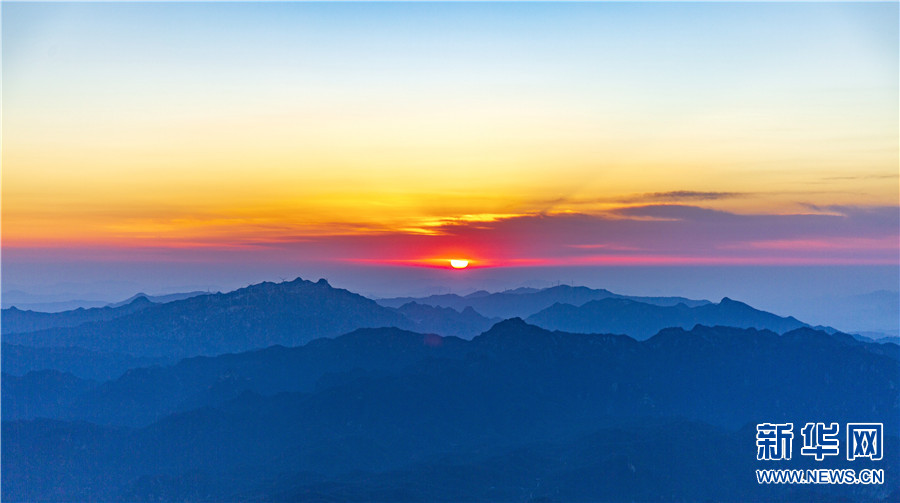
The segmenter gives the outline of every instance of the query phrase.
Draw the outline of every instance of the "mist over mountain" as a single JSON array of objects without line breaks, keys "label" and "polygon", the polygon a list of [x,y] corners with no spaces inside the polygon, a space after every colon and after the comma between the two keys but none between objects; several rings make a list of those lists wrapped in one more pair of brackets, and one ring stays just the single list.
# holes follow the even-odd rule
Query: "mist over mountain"
[{"label": "mist over mountain", "polygon": [[4,335],[15,333],[31,332],[53,328],[72,327],[91,322],[111,320],[146,309],[154,304],[145,296],[138,296],[128,303],[113,307],[111,306],[86,309],[82,308],[54,313],[21,310],[15,307],[3,309],[0,315],[0,331]]},{"label": "mist over mountain", "polygon": [[321,337],[332,337],[358,328],[388,326],[415,328],[412,323],[396,311],[380,306],[373,301],[345,290],[332,288],[324,279],[314,282],[297,279],[291,282],[256,284],[227,293],[198,296],[162,304],[155,304],[140,311],[110,320],[84,323],[75,327],[62,327],[3,336],[5,342],[26,346],[39,347],[65,346],[145,357],[178,357],[236,352],[278,344],[296,346]]},{"label": "mist over mountain", "polygon": [[595,289],[579,286],[560,285],[543,289],[523,288],[496,293],[480,291],[464,296],[453,294],[434,295],[421,298],[404,297],[377,299],[378,304],[390,307],[399,307],[410,302],[441,307],[448,307],[461,311],[468,307],[487,317],[500,318],[527,317],[556,303],[569,304],[578,306],[593,300],[612,298],[628,299],[651,304],[667,306],[682,303],[689,306],[697,306],[709,303],[705,300],[694,300],[681,297],[636,297],[619,295],[604,289]]},{"label": "mist over mountain", "polygon": [[[71,420],[4,421],[2,435],[3,465],[3,500],[64,501],[91,499],[126,501],[173,500],[390,500],[493,501],[519,498],[570,501],[734,499],[783,500],[786,493],[755,485],[753,423],[769,421],[881,421],[889,434],[884,449],[896,448],[900,417],[896,382],[900,346],[859,342],[848,336],[803,328],[781,335],[763,330],[718,327],[672,328],[641,342],[622,335],[593,335],[552,332],[515,319],[501,322],[471,341],[386,329],[363,330],[296,348],[271,348],[256,352],[187,359],[174,366],[134,371],[81,393],[75,414],[110,426]],[[798,499],[836,500],[877,500],[888,496],[888,486],[796,488]],[[70,385],[58,375],[49,381],[30,379],[40,385],[58,390]],[[888,480],[898,475],[896,458],[882,461]]]},{"label": "mist over mountain", "polygon": [[[318,385],[343,373],[395,370],[427,358],[459,358],[465,355],[463,341],[457,338],[420,334],[393,328],[361,329],[333,339],[325,338],[315,340],[303,346],[290,348],[275,346],[255,351],[211,357],[196,357],[185,359],[174,365],[132,369],[116,379],[84,388],[81,394],[70,396],[66,408],[53,415],[4,413],[4,419],[45,417],[89,420],[97,423],[142,426],[175,412],[224,403],[246,392],[269,395],[286,392],[313,392]],[[14,405],[18,400],[17,388],[3,399]],[[14,407],[9,411],[28,410],[23,407]],[[37,374],[31,371],[26,377]],[[29,400],[26,394],[21,401]]]},{"label": "mist over mountain", "polygon": [[[88,310],[107,307],[120,307],[131,303],[135,300],[142,297],[154,303],[164,303],[200,295],[207,295],[208,291],[194,291],[157,295],[151,295],[141,292],[121,301],[112,302],[100,300],[78,300],[79,294],[67,293],[60,293],[41,295],[35,295],[19,290],[10,290],[2,292],[2,300],[3,312],[14,307],[21,311],[32,311],[44,313],[58,313],[67,311]],[[85,294],[85,296],[96,296],[102,294]],[[114,295],[107,293],[102,296]]]},{"label": "mist over mountain", "polygon": [[137,357],[127,354],[88,350],[83,348],[54,346],[44,347],[33,347],[4,343],[0,352],[0,364],[4,373],[19,376],[34,371],[50,369],[72,374],[83,379],[103,381],[118,377],[128,369],[176,362],[178,358],[154,357]]},{"label": "mist over mountain", "polygon": [[[900,397],[897,386],[900,346],[867,342],[827,327],[817,330],[792,317],[781,317],[726,298],[717,303],[679,298],[630,298],[602,290],[565,286],[430,297],[390,307],[345,290],[297,278],[290,282],[257,284],[231,292],[197,296],[156,304],[141,296],[122,306],[52,314],[4,310],[2,396],[2,500],[7,501],[385,501],[579,501],[747,499],[756,500],[876,501],[893,497],[886,486],[791,488],[787,493],[754,483],[754,424],[759,422],[876,421],[885,425],[885,448],[898,445]],[[528,320],[489,318],[479,308],[493,313],[530,312]],[[879,464],[889,479],[899,474],[895,458]],[[45,327],[37,331],[10,333],[9,327]]]},{"label": "mist over mountain", "polygon": [[[52,313],[40,313],[12,308],[3,312],[3,343],[17,345],[20,358],[10,362],[9,372],[19,375],[25,372],[50,368],[87,378],[109,378],[133,364],[133,360],[167,362],[184,357],[245,351],[275,345],[296,346],[320,337],[332,337],[359,328],[394,327],[422,332],[471,338],[486,330],[501,317],[490,318],[478,311],[536,313],[540,307],[562,300],[576,303],[597,297],[621,299],[626,298],[607,291],[564,285],[540,290],[520,289],[499,293],[477,292],[464,297],[440,296],[479,306],[446,307],[416,302],[406,302],[393,309],[346,290],[333,288],[324,280],[314,282],[299,279],[280,283],[261,283],[226,293],[196,295],[176,294],[187,298],[155,304],[140,294],[123,306]],[[699,307],[710,304],[706,301],[693,301],[679,297],[643,298],[658,305],[688,304]],[[65,354],[92,355],[83,365],[78,365],[79,358],[68,358]],[[621,332],[630,334],[631,328],[625,327]]]},{"label": "mist over mountain", "polygon": [[203,295],[208,295],[211,293],[207,291],[192,291],[190,292],[177,293],[158,295],[149,295],[142,292],[122,301],[109,304],[108,307],[120,307],[131,303],[142,298],[146,299],[154,303],[166,303],[198,296]]},{"label": "mist over mountain", "polygon": [[96,296],[101,298],[79,299],[80,294],[60,292],[48,295],[32,294],[19,289],[2,290],[0,297],[3,310],[13,307],[23,310],[32,310],[42,312],[59,312],[81,308],[85,309],[105,307],[109,305],[109,300],[99,300],[103,297],[99,294],[88,295],[92,297]]},{"label": "mist over mountain", "polygon": [[59,417],[65,415],[65,410],[75,398],[98,384],[96,382],[78,378],[74,375],[53,370],[30,371],[23,376],[16,376],[2,372],[2,392],[0,396],[2,403],[3,419],[53,417]]},{"label": "mist over mountain", "polygon": [[469,339],[478,334],[487,330],[495,323],[502,320],[498,318],[488,318],[480,314],[470,307],[465,307],[461,311],[448,307],[440,307],[412,302],[399,306],[396,310],[415,324],[418,331],[450,336],[457,336]]},{"label": "mist over mountain", "polygon": [[766,329],[781,333],[809,326],[792,317],[782,317],[755,309],[748,305],[725,297],[718,305],[709,303],[692,307],[682,304],[671,306],[654,305],[621,298],[610,298],[588,302],[581,306],[557,303],[527,318],[528,322],[549,329],[580,333],[624,333],[639,339],[646,339],[668,326],[688,329],[696,325],[722,326]]}]

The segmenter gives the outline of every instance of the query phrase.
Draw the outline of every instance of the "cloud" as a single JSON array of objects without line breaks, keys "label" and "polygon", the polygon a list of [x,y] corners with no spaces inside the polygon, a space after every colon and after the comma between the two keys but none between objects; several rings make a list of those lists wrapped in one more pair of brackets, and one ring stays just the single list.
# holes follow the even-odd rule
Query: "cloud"
[{"label": "cloud", "polygon": [[900,177],[900,174],[895,173],[893,174],[871,174],[849,175],[833,176],[823,177],[822,180],[835,181],[864,180],[881,180],[892,179]]},{"label": "cloud", "polygon": [[719,192],[697,191],[680,190],[678,191],[658,192],[638,194],[619,199],[618,202],[629,203],[652,202],[676,202],[689,201],[689,202],[718,200],[748,197],[754,194],[742,192]]},{"label": "cloud", "polygon": [[[271,263],[349,262],[403,265],[435,265],[448,258],[464,257],[486,266],[641,264],[891,264],[900,263],[900,208],[893,206],[868,207],[836,206],[811,208],[808,214],[740,214],[683,204],[650,204],[614,209],[604,214],[579,213],[472,216],[430,222],[429,233],[402,232],[379,227],[360,234],[355,228],[338,235],[300,235],[286,231],[280,236],[262,236],[250,242],[218,236],[220,246],[205,240],[201,246],[190,246],[194,242],[124,250],[109,249],[77,251],[80,257],[93,255],[107,259],[126,256],[131,260],[264,262]],[[28,249],[4,249],[6,258],[32,260],[39,256]],[[42,251],[40,257],[75,253],[70,249]]]},{"label": "cloud", "polygon": [[458,256],[481,258],[483,264],[499,265],[660,264],[838,264],[893,264],[900,261],[900,209],[893,207],[841,208],[841,213],[821,213],[770,215],[763,214],[745,215],[687,205],[646,205],[619,209],[603,215],[576,214],[524,215],[473,224],[461,221],[443,224],[435,236],[388,234],[364,238],[347,236],[321,243],[336,257],[341,256],[351,260],[397,260],[408,264],[424,259]]},{"label": "cloud", "polygon": [[679,190],[675,191],[643,193],[597,198],[580,198],[573,195],[567,195],[536,202],[542,214],[552,214],[554,210],[562,207],[567,208],[577,208],[583,211],[588,211],[592,207],[607,208],[627,204],[645,204],[713,201],[749,197],[759,195],[759,193],[743,192],[724,192]]}]

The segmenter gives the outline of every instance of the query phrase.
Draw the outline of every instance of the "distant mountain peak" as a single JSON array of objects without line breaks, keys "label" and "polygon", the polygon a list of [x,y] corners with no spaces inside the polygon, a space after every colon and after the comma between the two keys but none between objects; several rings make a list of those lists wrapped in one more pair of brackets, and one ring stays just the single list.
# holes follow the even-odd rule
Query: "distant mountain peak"
[{"label": "distant mountain peak", "polygon": [[640,340],[647,339],[666,327],[680,327],[687,330],[698,325],[769,329],[779,333],[783,333],[806,325],[793,317],[783,317],[753,308],[747,304],[724,297],[719,304],[705,304],[692,307],[680,302],[669,306],[653,305],[630,298],[614,296],[590,301],[580,306],[563,303],[557,303],[527,318],[527,322],[552,330],[576,333],[624,333]]},{"label": "distant mountain peak", "polygon": [[843,344],[856,345],[862,343],[850,335],[837,331],[830,334],[826,331],[810,327],[801,327],[785,333],[781,337],[812,343],[820,343],[823,341],[831,341]]},{"label": "distant mountain peak", "polygon": [[520,317],[514,317],[499,322],[495,324],[493,328],[500,328],[504,329],[511,328],[517,329],[526,326],[530,326]]},{"label": "distant mountain peak", "polygon": [[683,347],[691,347],[700,344],[704,345],[709,344],[716,345],[724,343],[732,343],[743,340],[760,337],[769,337],[774,338],[781,337],[776,333],[766,329],[761,330],[754,328],[743,328],[723,326],[711,326],[698,324],[689,330],[679,327],[664,328],[655,335],[645,341],[653,346],[670,348]]},{"label": "distant mountain peak", "polygon": [[419,298],[403,297],[377,299],[378,303],[385,306],[397,308],[413,300],[421,304],[453,308],[461,312],[465,307],[471,307],[477,312],[486,317],[508,319],[516,316],[526,318],[556,303],[580,306],[591,301],[610,298],[623,298],[645,303],[662,306],[674,306],[678,304],[684,304],[691,308],[712,303],[705,300],[694,300],[681,297],[640,297],[619,295],[604,289],[593,289],[588,287],[561,284],[539,289],[522,287],[495,293],[480,291],[462,297],[454,294],[442,294]]},{"label": "distant mountain peak", "polygon": [[518,339],[530,336],[542,336],[551,332],[538,326],[529,324],[519,317],[514,317],[499,322],[495,324],[487,331],[476,337],[475,339],[486,340],[505,340],[511,337]]},{"label": "distant mountain peak", "polygon": [[[152,357],[175,357],[235,352],[276,344],[295,346],[322,337],[334,337],[358,328],[389,326],[416,328],[415,323],[396,311],[380,306],[372,300],[344,289],[334,288],[324,279],[313,282],[299,278],[279,283],[269,281],[250,285],[231,292],[190,297],[166,303],[157,304],[145,298],[137,299],[123,309],[104,308],[86,320],[88,313],[81,314],[77,321],[42,330],[17,333],[15,340],[24,345],[44,347],[59,344]],[[82,326],[83,321],[95,321],[94,325]],[[7,328],[4,318],[4,337]]]},{"label": "distant mountain peak", "polygon": [[[659,343],[660,341],[671,340],[687,336],[690,332],[681,327],[669,327],[662,329],[654,335],[647,339],[648,342],[653,343]],[[692,331],[702,326],[700,325],[696,325]]]},{"label": "distant mountain peak", "polygon": [[529,326],[521,317],[515,317],[500,321],[495,324],[487,331],[480,335],[483,336],[495,333],[500,333],[520,330],[521,328]]},{"label": "distant mountain peak", "polygon": [[[116,308],[134,304],[136,300],[141,299],[147,300],[152,304],[160,304],[202,295],[209,295],[209,292],[203,291],[193,291],[189,292],[173,293],[171,294],[151,295],[144,292],[140,292],[122,301],[107,304],[103,307]],[[142,300],[137,306],[146,305]]]},{"label": "distant mountain peak", "polygon": [[540,292],[544,288],[523,287],[519,287],[514,289],[508,289],[499,293],[510,294],[530,294]]}]

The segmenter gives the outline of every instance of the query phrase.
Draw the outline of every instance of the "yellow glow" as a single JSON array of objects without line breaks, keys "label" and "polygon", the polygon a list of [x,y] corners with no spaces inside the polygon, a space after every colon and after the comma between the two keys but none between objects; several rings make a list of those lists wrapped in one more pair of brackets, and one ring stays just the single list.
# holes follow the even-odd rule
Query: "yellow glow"
[{"label": "yellow glow", "polygon": [[451,259],[450,264],[453,268],[458,269],[462,269],[467,267],[469,262],[468,260],[462,259]]},{"label": "yellow glow", "polygon": [[[769,50],[756,44],[725,44],[736,53],[733,65],[710,64],[708,76],[681,71],[672,54],[691,64],[694,44],[658,51],[648,50],[668,37],[612,45],[649,51],[641,56],[613,58],[612,67],[594,64],[616,31],[593,30],[588,44],[556,23],[541,24],[574,50],[556,64],[529,48],[533,34],[522,33],[523,47],[502,64],[465,49],[515,41],[514,33],[501,36],[493,29],[470,33],[482,41],[447,45],[437,58],[426,42],[452,39],[451,31],[425,40],[413,36],[402,51],[359,51],[357,40],[323,51],[315,36],[290,38],[296,45],[271,46],[272,26],[254,25],[263,35],[238,51],[220,50],[238,38],[222,24],[223,40],[198,36],[182,61],[167,52],[171,39],[152,29],[147,37],[128,35],[104,16],[85,18],[83,25],[61,13],[46,20],[62,23],[60,46],[73,50],[53,55],[39,23],[5,46],[2,169],[3,246],[71,245],[203,240],[225,244],[336,235],[395,233],[438,236],[519,216],[608,215],[623,207],[645,204],[683,204],[744,214],[804,212],[810,207],[897,205],[898,132],[894,27],[886,46],[843,44],[841,55],[831,50],[834,34],[823,28],[822,68],[785,66],[759,73],[759,61],[772,63]],[[817,45],[787,28],[781,42],[800,65],[813,64],[804,50]],[[657,195],[683,192],[712,194],[707,198],[665,198]],[[302,64],[269,66],[269,61],[294,61],[301,56],[314,58]],[[675,72],[647,81],[643,68]],[[240,54],[258,66],[252,72],[232,59]],[[377,47],[379,32],[359,35]],[[454,24],[429,17],[438,31]],[[191,54],[209,55],[196,69]],[[644,57],[666,56],[656,66]],[[835,70],[859,63],[855,71]]]}]

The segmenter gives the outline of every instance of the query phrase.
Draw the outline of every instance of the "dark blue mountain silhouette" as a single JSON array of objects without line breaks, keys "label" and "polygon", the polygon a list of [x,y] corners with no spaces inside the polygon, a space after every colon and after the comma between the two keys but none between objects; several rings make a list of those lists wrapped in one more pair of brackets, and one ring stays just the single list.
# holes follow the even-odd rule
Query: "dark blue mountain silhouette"
[{"label": "dark blue mountain silhouette", "polygon": [[[781,335],[765,330],[707,327],[665,329],[644,342],[620,335],[592,335],[551,332],[515,319],[502,322],[470,341],[387,329],[365,330],[291,349],[276,347],[256,352],[186,360],[172,367],[137,370],[83,392],[71,413],[111,424],[106,426],[71,420],[4,421],[2,431],[2,496],[4,501],[148,501],[152,500],[477,501],[537,500],[580,501],[663,500],[878,500],[890,496],[890,486],[836,486],[775,490],[755,484],[753,425],[761,421],[882,421],[888,434],[884,449],[897,449],[900,426],[900,393],[896,385],[900,346],[859,342],[848,336],[803,328]],[[888,481],[899,475],[896,457],[880,462]]]},{"label": "dark blue mountain silhouette", "polygon": [[[299,279],[289,282],[259,284],[224,294],[202,295],[158,305],[139,297],[127,306],[49,314],[11,310],[11,327],[46,326],[55,327],[33,332],[5,334],[2,355],[3,372],[20,376],[30,371],[49,369],[71,373],[77,377],[104,381],[118,376],[130,367],[173,363],[184,357],[246,351],[276,344],[295,346],[319,337],[332,337],[358,328],[391,326],[421,332],[470,338],[488,329],[497,319],[487,319],[471,307],[455,308],[409,303],[389,309],[361,296],[329,286],[323,279],[315,283]],[[599,332],[623,333],[642,339],[669,325],[690,328],[696,324],[767,328],[779,333],[806,325],[795,319],[780,317],[725,298],[719,305],[676,297],[647,298],[653,302],[676,305],[661,305],[635,301],[601,290],[561,286],[542,290],[520,289],[494,294],[479,291],[463,298],[450,295],[431,298],[482,302],[481,308],[524,311],[559,298],[575,302],[599,296],[605,298],[588,302],[580,307],[557,303],[528,318],[530,322],[548,328],[582,333]]]},{"label": "dark blue mountain silhouette", "polygon": [[179,293],[155,296],[139,293],[123,301],[109,304],[103,307],[85,308],[80,307],[75,309],[57,312],[40,312],[32,310],[21,310],[14,306],[3,309],[0,315],[0,332],[5,335],[13,333],[30,332],[52,328],[77,326],[84,323],[109,320],[133,313],[147,307],[151,304],[165,303],[208,294],[208,292],[195,291],[193,292]]},{"label": "dark blue mountain silhouette", "polygon": [[[3,341],[18,352],[14,360],[4,358],[4,369],[13,374],[20,375],[32,370],[53,369],[89,378],[110,378],[118,375],[124,370],[150,361],[171,362],[183,357],[244,351],[278,344],[296,346],[320,337],[332,337],[360,328],[391,327],[470,338],[488,329],[498,319],[487,319],[471,309],[456,310],[412,303],[394,309],[384,307],[371,300],[346,290],[333,288],[324,280],[311,282],[298,279],[289,282],[257,284],[231,292],[196,296],[160,304],[151,303],[143,296],[122,307],[71,311],[60,313],[40,313],[12,310],[4,315]],[[29,327],[41,329],[24,332]]]},{"label": "dark blue mountain silhouette", "polygon": [[299,345],[316,338],[337,336],[357,328],[391,326],[403,328],[415,328],[414,324],[396,311],[380,306],[373,301],[345,290],[332,288],[325,280],[307,281],[299,279],[278,284],[265,282],[223,294],[204,295],[162,304],[154,304],[137,312],[110,320],[84,323],[75,327],[55,328],[32,332],[4,335],[4,342],[34,347],[72,346],[89,350],[128,354],[133,356],[174,358],[197,355],[212,355],[265,347],[275,344]]},{"label": "dark blue mountain silhouette", "polygon": [[496,318],[490,319],[483,316],[470,307],[465,307],[460,311],[447,307],[440,307],[412,302],[400,306],[397,310],[416,325],[418,331],[449,336],[456,336],[469,339],[487,330],[495,323],[502,320]]},{"label": "dark blue mountain silhouette", "polygon": [[32,371],[49,369],[71,374],[84,379],[103,381],[118,377],[128,369],[159,364],[173,363],[178,360],[167,358],[134,357],[130,355],[100,351],[93,351],[75,347],[42,347],[38,348],[2,343],[0,368],[7,374],[20,376]]},{"label": "dark blue mountain silhouette", "polygon": [[71,374],[50,370],[32,371],[22,376],[15,376],[2,372],[2,385],[0,396],[2,403],[0,407],[4,419],[20,418],[59,417],[66,415],[66,410],[77,397],[96,386],[96,382],[81,379]]},{"label": "dark blue mountain silhouette", "polygon": [[755,309],[748,305],[725,297],[719,304],[708,304],[692,307],[682,304],[671,306],[660,306],[619,298],[610,298],[588,302],[579,307],[567,304],[556,304],[528,317],[528,322],[552,330],[560,330],[577,333],[624,333],[639,339],[646,339],[664,328],[671,327],[691,328],[696,325],[721,326],[767,329],[780,333],[809,326],[792,317],[783,317]]},{"label": "dark blue mountain silhouette", "polygon": [[487,317],[503,319],[517,317],[525,318],[557,303],[569,304],[578,306],[590,301],[611,298],[628,299],[655,305],[670,306],[681,303],[690,306],[698,306],[710,303],[705,300],[694,300],[681,297],[635,297],[619,295],[604,289],[593,289],[579,286],[559,285],[559,286],[542,289],[525,288],[495,293],[479,291],[466,296],[451,294],[436,295],[420,298],[405,297],[382,299],[376,300],[379,304],[390,307],[399,307],[410,302],[441,307],[449,307],[460,311],[468,307]]},{"label": "dark blue mountain silhouette", "polygon": [[[560,354],[577,353],[596,366],[610,358],[610,348],[615,348],[617,361],[624,362],[621,367],[605,363],[603,373],[615,372],[618,377],[629,376],[628,383],[640,382],[664,371],[669,363],[657,360],[676,357],[695,362],[697,366],[689,376],[703,375],[729,359],[737,360],[728,367],[734,369],[746,367],[741,358],[775,346],[790,344],[818,347],[826,345],[837,353],[848,350],[893,360],[898,358],[897,345],[862,343],[845,334],[830,334],[805,328],[779,336],[773,332],[697,326],[689,332],[676,328],[664,330],[643,343],[623,335],[584,335],[553,332],[513,319],[495,325],[491,330],[469,342],[457,338],[418,334],[397,329],[362,329],[335,339],[319,339],[301,347],[287,348],[280,346],[244,353],[186,359],[173,366],[132,369],[117,379],[84,390],[80,395],[69,396],[65,407],[51,417],[135,426],[147,424],[169,414],[199,407],[219,405],[248,391],[263,395],[285,392],[312,392],[319,386],[340,381],[341,373],[394,371],[425,359],[457,360],[475,355],[487,355],[499,363],[508,362],[520,366],[534,360],[548,361]],[[20,397],[11,389],[3,399],[12,406],[4,414],[5,419],[32,418],[41,414],[17,415],[13,411],[24,410],[16,401],[28,402],[30,395]],[[721,403],[726,404],[735,397],[723,392]],[[691,404],[690,399],[678,397],[678,403]],[[773,370],[766,380],[785,372]],[[748,367],[747,376],[757,371]],[[670,380],[684,373],[669,375]],[[760,367],[767,362],[753,362]]]},{"label": "dark blue mountain silhouette", "polygon": [[[248,391],[268,395],[285,392],[313,392],[317,386],[348,372],[397,370],[430,357],[461,357],[466,347],[459,338],[419,334],[392,328],[361,329],[334,339],[317,339],[301,347],[274,346],[261,350],[215,357],[196,357],[183,360],[176,365],[132,369],[117,379],[94,386],[68,400],[68,408],[48,417],[88,420],[102,424],[145,425],[175,412],[224,403]],[[33,418],[40,415],[18,416],[4,412],[4,419]],[[3,398],[13,404],[19,398],[11,394]],[[15,406],[11,411],[23,409]]]},{"label": "dark blue mountain silhouette", "polygon": [[211,294],[211,292],[205,291],[192,291],[191,292],[187,292],[157,295],[149,295],[142,292],[138,293],[127,299],[109,304],[108,307],[115,308],[129,304],[139,299],[143,298],[155,303],[166,303],[198,296]]},{"label": "dark blue mountain silhouette", "polygon": [[4,336],[14,333],[31,332],[53,328],[64,327],[74,327],[84,323],[111,320],[137,312],[155,304],[145,296],[135,298],[126,304],[114,307],[92,308],[88,309],[80,308],[74,310],[55,313],[47,313],[28,310],[23,311],[13,307],[2,310],[2,317],[0,317],[0,330]]}]

